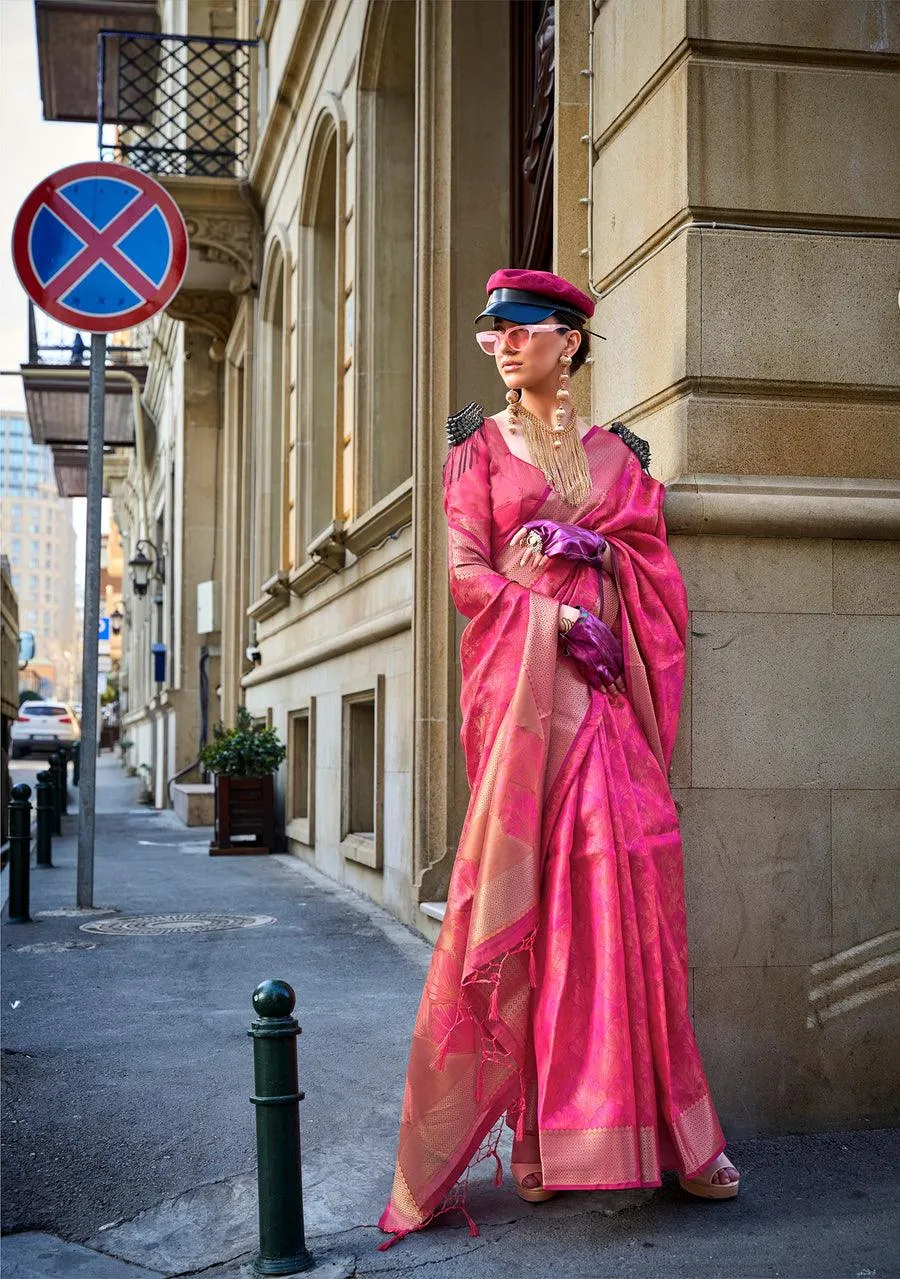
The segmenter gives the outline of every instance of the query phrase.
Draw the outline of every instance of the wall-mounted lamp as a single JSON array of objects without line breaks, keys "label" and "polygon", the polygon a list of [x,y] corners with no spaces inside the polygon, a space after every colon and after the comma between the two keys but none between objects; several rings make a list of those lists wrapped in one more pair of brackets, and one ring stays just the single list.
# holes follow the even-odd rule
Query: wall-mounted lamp
[{"label": "wall-mounted lamp", "polygon": [[[140,539],[137,543],[134,555],[129,562],[129,566],[134,593],[141,597],[146,595],[151,578],[161,584],[165,582],[165,553],[158,551],[154,543],[148,539]],[[150,555],[146,554],[149,549]]]},{"label": "wall-mounted lamp", "polygon": [[118,636],[121,634],[124,620],[124,613],[117,607],[110,615],[110,621],[111,631],[114,636]]}]

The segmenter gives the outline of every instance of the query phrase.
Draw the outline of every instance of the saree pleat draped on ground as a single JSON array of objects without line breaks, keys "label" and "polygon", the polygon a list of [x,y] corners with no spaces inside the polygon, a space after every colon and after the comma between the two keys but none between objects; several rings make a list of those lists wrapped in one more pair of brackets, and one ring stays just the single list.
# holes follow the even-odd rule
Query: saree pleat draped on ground
[{"label": "saree pleat draped on ground", "polygon": [[[453,1208],[465,1209],[464,1184],[471,1162],[493,1154],[504,1119],[520,1139],[537,1134],[545,1188],[605,1189],[657,1185],[664,1169],[692,1175],[725,1148],[688,1016],[688,971],[681,840],[667,778],[681,700],[687,613],[683,582],[666,542],[662,511],[664,491],[617,436],[595,427],[583,438],[594,484],[588,502],[573,512],[547,485],[541,471],[511,453],[496,423],[490,418],[465,443],[452,449],[444,473],[452,597],[469,620],[461,641],[463,744],[471,795],[451,879],[445,918],[433,956],[413,1031],[392,1194],[379,1225],[397,1239]],[[622,636],[628,695],[613,697],[590,689],[559,649],[558,612],[564,603],[589,608]],[[604,534],[614,550],[615,577],[561,558],[536,571],[521,568],[509,540],[524,521],[541,518],[574,523]]]}]

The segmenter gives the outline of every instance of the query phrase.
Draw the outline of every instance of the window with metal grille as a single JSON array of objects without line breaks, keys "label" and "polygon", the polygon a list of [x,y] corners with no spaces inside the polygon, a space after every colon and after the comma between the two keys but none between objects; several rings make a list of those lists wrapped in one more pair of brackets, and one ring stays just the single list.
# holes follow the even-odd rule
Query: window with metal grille
[{"label": "window with metal grille", "polygon": [[342,707],[341,851],[346,858],[378,871],[383,867],[384,757],[384,676],[380,675],[374,678],[374,686],[356,683],[343,687]]},{"label": "window with metal grille", "polygon": [[292,720],[290,744],[291,764],[291,819],[307,819],[309,814],[310,762],[310,728],[309,711],[299,712]]},{"label": "window with metal grille", "polygon": [[348,706],[347,728],[348,732],[348,799],[347,832],[374,838],[375,790],[375,703],[374,696],[370,699],[352,702]]}]

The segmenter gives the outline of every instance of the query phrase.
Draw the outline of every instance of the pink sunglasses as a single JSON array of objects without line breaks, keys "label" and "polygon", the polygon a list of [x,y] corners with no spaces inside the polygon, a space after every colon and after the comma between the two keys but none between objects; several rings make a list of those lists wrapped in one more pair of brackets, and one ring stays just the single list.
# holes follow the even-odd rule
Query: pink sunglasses
[{"label": "pink sunglasses", "polygon": [[475,337],[478,344],[485,353],[494,356],[503,342],[511,350],[517,352],[525,348],[535,333],[544,332],[552,332],[563,333],[568,331],[567,326],[556,324],[539,323],[516,326],[505,330],[490,330],[476,333]]}]

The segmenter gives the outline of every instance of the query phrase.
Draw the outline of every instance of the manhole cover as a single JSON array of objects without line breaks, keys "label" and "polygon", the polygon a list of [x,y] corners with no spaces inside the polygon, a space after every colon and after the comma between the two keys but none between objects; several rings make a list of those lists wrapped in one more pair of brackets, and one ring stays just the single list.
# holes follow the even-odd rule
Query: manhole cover
[{"label": "manhole cover", "polygon": [[134,936],[153,936],[180,933],[195,933],[255,927],[276,922],[274,917],[263,915],[245,915],[206,913],[180,913],[163,915],[125,916],[94,921],[80,926],[81,931],[111,935]]}]

